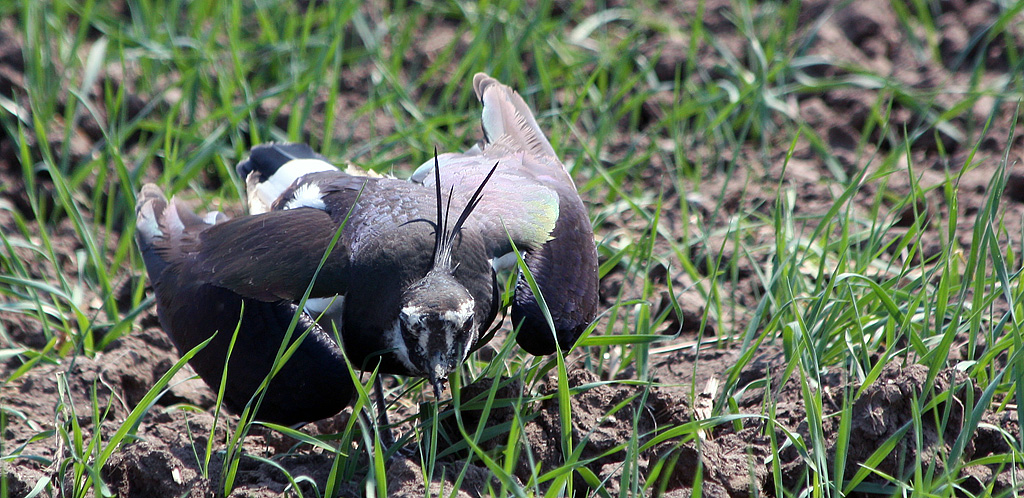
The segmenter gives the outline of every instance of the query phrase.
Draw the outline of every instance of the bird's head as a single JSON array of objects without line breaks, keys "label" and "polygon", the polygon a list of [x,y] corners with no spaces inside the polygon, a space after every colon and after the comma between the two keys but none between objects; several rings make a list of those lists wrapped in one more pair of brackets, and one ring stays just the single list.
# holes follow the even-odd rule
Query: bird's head
[{"label": "bird's head", "polygon": [[406,346],[409,361],[419,374],[428,378],[439,399],[449,375],[465,360],[479,333],[474,318],[475,301],[466,288],[458,282],[449,271],[431,271],[422,279],[410,286],[404,293],[399,318],[402,338]]},{"label": "bird's head", "polygon": [[496,162],[468,201],[454,224],[449,225],[449,214],[454,186],[449,191],[446,207],[441,186],[440,167],[435,149],[435,188],[437,216],[436,221],[421,220],[433,226],[435,241],[430,267],[425,276],[408,287],[403,293],[399,321],[402,338],[409,363],[415,373],[428,377],[438,399],[450,373],[456,369],[466,357],[478,338],[477,322],[474,318],[475,300],[465,286],[456,279],[457,262],[453,258],[454,245],[468,218],[480,201],[485,186],[497,168]]}]

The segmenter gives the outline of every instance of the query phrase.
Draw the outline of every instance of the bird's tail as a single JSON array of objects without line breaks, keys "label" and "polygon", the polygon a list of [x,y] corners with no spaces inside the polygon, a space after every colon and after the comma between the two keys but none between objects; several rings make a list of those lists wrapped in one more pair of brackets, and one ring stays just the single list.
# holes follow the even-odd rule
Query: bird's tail
[{"label": "bird's tail", "polygon": [[520,95],[509,87],[484,73],[478,73],[474,76],[473,84],[476,95],[483,105],[482,122],[486,143],[492,144],[506,139],[511,146],[517,146],[536,156],[555,156],[555,152],[537,123],[530,109]]},{"label": "bird's tail", "polygon": [[272,143],[255,146],[251,151],[248,158],[237,165],[236,170],[242,180],[246,182],[247,195],[250,214],[258,214],[269,211],[274,202],[297,180],[306,174],[333,170],[337,170],[325,157],[313,151],[308,145],[299,143]]}]

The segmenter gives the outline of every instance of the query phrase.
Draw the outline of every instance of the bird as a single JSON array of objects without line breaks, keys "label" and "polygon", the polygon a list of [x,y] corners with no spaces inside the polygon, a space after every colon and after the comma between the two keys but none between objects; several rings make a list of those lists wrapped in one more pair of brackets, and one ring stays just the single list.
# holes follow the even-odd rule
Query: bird
[{"label": "bird", "polygon": [[[295,351],[268,383],[254,417],[277,424],[298,425],[332,416],[348,405],[355,389],[349,367],[426,378],[439,399],[450,374],[490,338],[488,331],[500,311],[502,290],[497,277],[504,271],[518,272],[510,313],[518,345],[533,356],[569,350],[596,316],[598,303],[598,257],[588,213],[573,181],[520,94],[483,72],[473,77],[473,89],[482,106],[482,140],[463,152],[436,153],[404,179],[339,169],[305,143],[269,143],[255,146],[235,169],[245,184],[249,214],[230,218],[216,211],[201,216],[149,183],[137,195],[136,237],[152,286],[160,324],[182,355],[209,339],[209,343],[192,357],[189,364],[214,391],[223,388],[225,405],[237,413],[249,403],[273,367],[283,341]],[[519,262],[520,257],[542,297],[535,295]]]}]

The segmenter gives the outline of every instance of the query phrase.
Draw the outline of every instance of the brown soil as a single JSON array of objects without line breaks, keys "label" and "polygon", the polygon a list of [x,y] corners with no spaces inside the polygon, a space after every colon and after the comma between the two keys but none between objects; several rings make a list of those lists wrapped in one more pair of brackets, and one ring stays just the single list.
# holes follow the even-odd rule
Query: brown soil
[{"label": "brown soil", "polygon": [[[594,385],[572,399],[572,434],[589,468],[615,496],[624,475],[656,476],[664,496],[691,496],[695,476],[701,475],[705,497],[770,495],[807,486],[807,459],[791,444],[777,450],[783,472],[774,477],[769,460],[788,432],[811,438],[800,378],[782,378],[786,363],[780,344],[766,344],[738,375],[737,408],[747,416],[653,444],[633,462],[619,446],[634,438],[641,446],[666,428],[695,421],[694,411],[712,400],[700,392],[710,379],[722,381],[742,354],[739,342],[722,347],[692,347],[705,303],[685,293],[665,330],[682,329],[677,349],[665,348],[651,355],[652,387],[620,382],[604,383],[582,367],[570,370],[570,386]],[[972,169],[960,180],[958,242],[968,249],[974,215],[985,200],[987,186],[1004,153],[1012,163],[1024,160],[1024,137],[1007,135],[1016,104],[983,97],[973,105],[971,119],[957,118],[944,130],[921,128],[919,110],[893,103],[888,138],[875,128],[862,138],[880,91],[847,87],[794,96],[787,105],[822,136],[838,160],[840,173],[824,164],[809,142],[800,140],[782,176],[789,138],[780,139],[767,154],[754,144],[739,151],[715,151],[695,141],[687,159],[708,167],[699,192],[680,192],[664,182],[668,166],[655,156],[646,180],[653,191],[665,191],[665,206],[690,205],[690,220],[681,220],[678,212],[663,213],[665,227],[680,238],[696,220],[709,227],[726,227],[734,214],[770,210],[780,185],[799,194],[798,213],[822,213],[836,197],[830,179],[861,170],[876,151],[892,147],[904,129],[916,137],[909,152],[922,187],[941,184],[948,170],[962,167],[979,142]],[[109,438],[158,378],[178,360],[151,313],[139,318],[136,330],[93,358],[71,355],[58,364],[39,364],[0,390],[5,415],[4,454],[24,444],[24,453],[55,460],[69,452],[52,437],[36,441],[32,437],[76,419],[85,431]],[[936,17],[942,60],[921,60],[895,19],[889,1],[859,0],[833,12],[835,2],[815,0],[802,4],[801,23],[819,30],[809,54],[864,68],[917,89],[968,88],[975,61],[984,66],[983,81],[1009,77],[1008,56],[994,44],[973,44],[978,33],[1001,15],[995,2],[942,1]],[[957,369],[940,370],[932,390],[925,390],[928,371],[909,360],[906,365],[891,365],[854,400],[860,384],[850,376],[831,371],[810,383],[823,402],[821,428],[830,448],[815,448],[833,469],[839,421],[827,415],[852,402],[851,443],[846,458],[846,478],[855,475],[872,451],[911,421],[913,403],[949,393],[921,418],[920,434],[911,429],[876,469],[891,476],[908,476],[915,458],[940,462],[964,428],[965,413],[982,394]],[[214,427],[214,394],[198,380],[189,380],[187,367],[142,421],[134,440],[116,452],[100,474],[118,496],[217,496],[226,436],[238,419],[221,413],[207,472],[203,473],[207,439]],[[280,470],[256,458],[270,459],[293,476],[306,476],[322,491],[332,471],[333,455],[257,426],[246,439],[234,496],[277,496],[292,486]],[[535,414],[523,433],[542,472],[563,462],[558,404],[551,399],[518,410]],[[0,229],[17,234],[12,211],[32,220],[16,146],[10,138],[0,136]],[[703,334],[742,333],[762,292],[753,261],[745,260],[725,287],[732,291],[735,312],[708,322]],[[449,490],[458,484],[460,496],[483,496],[500,486],[482,462],[467,463],[456,455],[436,463],[430,490]],[[1021,434],[1015,409],[990,410],[962,450],[967,461],[1011,451],[1001,432]],[[25,95],[21,38],[11,19],[0,20],[0,95],[18,102]],[[34,460],[19,458],[3,463],[9,496],[25,496],[42,478],[69,487],[72,477]],[[658,79],[671,82],[686,64],[686,41],[654,31],[643,48]],[[976,494],[990,486],[997,495],[1024,481],[1024,469],[977,464],[964,470],[962,488]],[[424,496],[421,459],[398,455],[387,463],[389,496]],[[704,22],[717,41],[741,60],[749,54],[745,42],[724,13],[729,1],[708,0]],[[410,73],[420,72],[442,46],[462,44],[450,24],[416,31],[424,41],[408,60]],[[62,258],[59,268],[31,268],[42,281],[78,271],[73,254],[82,246],[64,219],[51,235]],[[338,142],[359,144],[394,125],[384,113],[339,119]],[[1006,233],[1020,235],[1024,216],[1024,174],[1014,168],[1002,204]],[[42,348],[40,324],[32,316],[0,315],[0,326],[17,346]],[[370,63],[346,73],[339,117],[367,102]],[[637,130],[627,121],[607,146],[608,161],[621,159],[646,142],[666,139]],[[650,271],[659,287],[651,301],[663,310],[669,303],[667,288],[686,289],[692,282],[672,264]],[[601,282],[604,302],[641,297],[642,289],[618,269]],[[890,176],[886,185],[865,185],[854,206],[867,213],[879,187],[888,189],[895,200],[911,191],[908,174]],[[82,158],[101,137],[92,118],[83,119],[69,151]],[[627,214],[606,221],[597,234],[632,237],[645,225]],[[690,22],[698,0],[667,3],[657,15],[685,28]],[[638,125],[661,118],[673,95],[665,92],[652,94]],[[338,433],[350,419],[349,411],[301,429],[311,435]],[[932,219],[950,218],[940,190],[932,190],[919,207]],[[741,257],[727,240],[713,247],[693,249],[728,259]],[[699,49],[701,67],[714,68],[724,61],[712,46]],[[287,124],[287,108],[272,116],[277,104],[268,101],[256,112]],[[926,258],[939,252],[940,223],[925,226],[926,238],[936,241]],[[806,68],[812,76],[840,76],[839,64]],[[515,418],[511,410],[497,410],[487,422],[497,425]],[[778,425],[767,429],[759,416],[772,405]],[[733,172],[727,184],[724,168],[732,158],[749,167]],[[416,416],[410,401],[399,400],[396,416]],[[90,398],[111,401],[102,414],[92,414]],[[340,495],[361,496],[366,490],[342,483]],[[523,484],[531,478],[526,460],[514,472]],[[540,394],[555,392],[553,376],[536,387]],[[751,234],[751,245],[770,241],[771,231]],[[952,92],[935,95],[936,104],[953,105]],[[42,194],[53,193],[52,181],[37,177]],[[13,359],[2,366],[7,379],[21,363]],[[479,384],[465,388],[464,399],[489,387]],[[627,367],[614,380],[628,380],[638,373]],[[993,116],[992,131],[982,137],[980,125]],[[586,493],[587,482],[577,474],[574,487]],[[421,91],[443,88],[442,82],[431,80]],[[1015,41],[1019,53],[1024,42],[1018,29]],[[585,352],[575,352],[569,359],[580,363]],[[600,193],[590,193],[594,206],[601,204]],[[466,412],[465,419],[474,422],[480,415]],[[517,385],[498,392],[517,393]]]}]

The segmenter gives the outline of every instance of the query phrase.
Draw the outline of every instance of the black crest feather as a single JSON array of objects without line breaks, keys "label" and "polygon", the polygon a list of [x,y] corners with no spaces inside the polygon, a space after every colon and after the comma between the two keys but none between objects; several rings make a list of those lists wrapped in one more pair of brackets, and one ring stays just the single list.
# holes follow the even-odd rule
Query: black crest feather
[{"label": "black crest feather", "polygon": [[455,239],[470,216],[482,198],[482,191],[493,175],[499,163],[495,163],[473,194],[453,226],[449,229],[450,210],[454,184],[449,190],[447,205],[443,207],[440,170],[437,152],[435,147],[435,189],[437,209],[437,221],[435,225],[435,246],[432,261],[432,269],[454,271],[454,267],[452,263],[452,249]]}]

